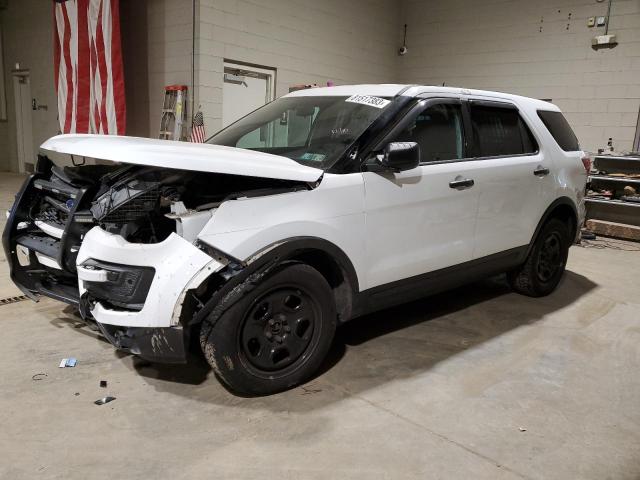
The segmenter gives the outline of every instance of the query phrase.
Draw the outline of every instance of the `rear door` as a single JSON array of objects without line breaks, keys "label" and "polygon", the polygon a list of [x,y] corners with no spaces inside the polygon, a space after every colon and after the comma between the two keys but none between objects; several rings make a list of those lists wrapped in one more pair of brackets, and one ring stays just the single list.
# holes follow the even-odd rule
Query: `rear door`
[{"label": "rear door", "polygon": [[492,254],[527,245],[530,241],[539,220],[546,207],[542,194],[544,185],[550,182],[550,159],[546,158],[525,118],[514,104],[506,102],[470,98],[466,105],[472,132],[470,149],[482,168],[475,172],[475,186],[478,196],[478,210],[475,235],[474,259],[481,258]]}]

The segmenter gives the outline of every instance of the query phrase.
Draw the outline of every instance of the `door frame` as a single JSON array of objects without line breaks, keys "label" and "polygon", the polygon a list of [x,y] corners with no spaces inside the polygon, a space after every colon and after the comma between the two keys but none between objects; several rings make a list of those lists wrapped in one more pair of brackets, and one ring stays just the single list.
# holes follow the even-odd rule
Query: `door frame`
[{"label": "door frame", "polygon": [[267,83],[267,90],[265,98],[265,103],[275,100],[275,89],[277,77],[277,68],[234,60],[224,58],[223,62],[223,74],[233,74],[265,79]]},{"label": "door frame", "polygon": [[24,100],[20,94],[21,86],[25,84],[28,86],[28,100],[30,105],[32,97],[31,95],[30,72],[28,69],[12,70],[12,72],[15,112],[16,114],[16,139],[18,166],[18,170],[21,174],[26,172],[26,163],[35,164],[33,142],[33,118],[31,114],[31,108],[28,109],[29,115],[24,114],[23,109],[23,104]]},{"label": "door frame", "polygon": [[[224,83],[227,82],[227,75],[235,75],[265,80],[266,88],[264,104],[269,103],[275,99],[275,91],[277,70],[275,68],[239,61],[224,59],[223,68],[223,93],[221,117],[222,117],[223,128],[227,127],[224,116]],[[270,128],[265,134],[272,138],[275,132]],[[232,84],[237,82],[228,82]]]}]

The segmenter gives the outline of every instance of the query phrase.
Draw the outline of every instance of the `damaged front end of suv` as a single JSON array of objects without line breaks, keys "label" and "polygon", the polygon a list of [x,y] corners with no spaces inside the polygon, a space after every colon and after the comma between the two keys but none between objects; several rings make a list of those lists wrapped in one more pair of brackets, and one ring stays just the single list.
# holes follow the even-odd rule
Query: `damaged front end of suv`
[{"label": "damaged front end of suv", "polygon": [[[96,160],[89,164],[59,167],[50,158],[52,153],[44,149],[39,157],[35,172],[25,181],[10,211],[3,236],[3,244],[13,280],[26,295],[35,300],[39,294],[76,306],[85,321],[95,323],[110,342],[117,347],[151,360],[166,362],[185,362],[189,339],[189,323],[202,304],[195,295],[196,290],[215,288],[229,278],[228,270],[240,269],[242,263],[199,240],[198,235],[211,220],[220,205],[234,199],[311,189],[312,185],[305,181],[244,175],[236,168],[235,174],[175,168],[145,164],[150,162],[123,163],[101,160],[98,152],[89,152]],[[71,153],[62,152],[74,162],[79,158]]]}]

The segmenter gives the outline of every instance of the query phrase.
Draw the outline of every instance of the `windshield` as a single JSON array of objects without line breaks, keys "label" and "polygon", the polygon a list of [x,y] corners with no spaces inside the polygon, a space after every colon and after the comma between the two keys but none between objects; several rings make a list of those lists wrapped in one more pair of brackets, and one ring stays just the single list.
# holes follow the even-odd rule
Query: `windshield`
[{"label": "windshield", "polygon": [[359,95],[347,96],[306,96],[281,98],[264,106],[236,122],[209,139],[206,143],[249,149],[288,157],[301,164],[324,169],[330,168],[386,109],[390,101],[384,98]]}]

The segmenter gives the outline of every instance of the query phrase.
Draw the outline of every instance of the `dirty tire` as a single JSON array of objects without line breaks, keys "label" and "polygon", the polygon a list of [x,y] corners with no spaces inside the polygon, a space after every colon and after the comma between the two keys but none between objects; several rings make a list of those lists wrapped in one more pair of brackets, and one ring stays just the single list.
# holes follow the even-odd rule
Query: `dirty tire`
[{"label": "dirty tire", "polygon": [[539,297],[547,295],[554,291],[562,278],[565,268],[571,239],[569,230],[566,224],[558,219],[552,218],[541,229],[525,262],[522,266],[508,273],[508,279],[511,286],[516,292],[533,297]]},{"label": "dirty tire", "polygon": [[202,325],[200,341],[205,356],[220,380],[234,392],[250,395],[268,395],[289,389],[307,380],[319,369],[329,350],[335,333],[337,316],[332,291],[323,276],[312,267],[302,264],[291,264],[283,267],[262,280],[257,286],[225,311],[215,322],[205,320]]}]

